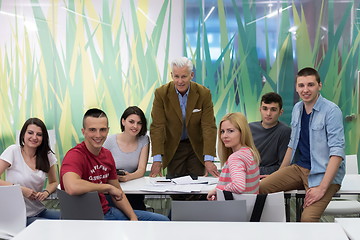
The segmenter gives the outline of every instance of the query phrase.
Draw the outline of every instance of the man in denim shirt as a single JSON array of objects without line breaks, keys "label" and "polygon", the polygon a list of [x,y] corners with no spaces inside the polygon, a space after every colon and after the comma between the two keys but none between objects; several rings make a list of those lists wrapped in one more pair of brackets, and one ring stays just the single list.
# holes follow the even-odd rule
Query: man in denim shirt
[{"label": "man in denim shirt", "polygon": [[301,219],[304,222],[318,222],[322,214],[332,197],[340,188],[341,183],[345,173],[345,169],[344,158],[345,158],[344,147],[345,143],[344,138],[342,113],[338,106],[324,98],[319,93],[322,86],[318,72],[312,68],[304,68],[297,73],[296,86],[296,90],[302,101],[296,104],[293,109],[291,125],[292,129],[290,141],[280,169],[260,182],[260,193],[267,193],[305,188],[306,192]]}]

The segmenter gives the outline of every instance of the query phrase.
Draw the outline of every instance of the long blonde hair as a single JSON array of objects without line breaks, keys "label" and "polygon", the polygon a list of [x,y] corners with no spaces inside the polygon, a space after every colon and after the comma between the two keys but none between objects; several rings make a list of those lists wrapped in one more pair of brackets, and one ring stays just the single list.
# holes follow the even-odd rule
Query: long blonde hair
[{"label": "long blonde hair", "polygon": [[240,142],[242,146],[245,146],[250,148],[254,156],[255,163],[256,162],[259,166],[260,160],[260,155],[258,151],[255,146],[252,135],[251,131],[246,118],[242,113],[237,112],[233,113],[230,113],[224,116],[220,122],[218,130],[218,154],[222,167],[228,158],[233,152],[231,148],[227,148],[224,144],[221,139],[221,125],[224,121],[228,120],[231,124],[241,132]]}]

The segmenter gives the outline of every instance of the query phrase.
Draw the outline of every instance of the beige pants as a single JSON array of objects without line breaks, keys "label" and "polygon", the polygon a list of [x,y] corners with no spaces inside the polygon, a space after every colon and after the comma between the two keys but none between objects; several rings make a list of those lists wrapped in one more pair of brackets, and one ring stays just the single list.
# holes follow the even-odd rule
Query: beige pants
[{"label": "beige pants", "polygon": [[[280,169],[269,176],[265,178],[260,181],[260,194],[270,193],[282,191],[297,190],[302,189],[308,190],[308,177],[310,170],[299,166],[295,164]],[[325,209],[335,193],[340,189],[340,185],[336,184],[331,184],[325,194],[320,200],[305,208],[303,210],[301,217],[301,222],[318,222]]]}]

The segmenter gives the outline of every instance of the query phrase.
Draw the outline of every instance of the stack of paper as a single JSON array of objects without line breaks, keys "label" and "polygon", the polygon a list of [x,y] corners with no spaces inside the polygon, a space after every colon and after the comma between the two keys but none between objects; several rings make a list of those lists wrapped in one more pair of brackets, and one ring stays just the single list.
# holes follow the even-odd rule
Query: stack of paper
[{"label": "stack of paper", "polygon": [[190,175],[182,177],[174,178],[173,177],[172,182],[176,183],[177,184],[206,184],[209,182],[206,180],[193,180]]}]

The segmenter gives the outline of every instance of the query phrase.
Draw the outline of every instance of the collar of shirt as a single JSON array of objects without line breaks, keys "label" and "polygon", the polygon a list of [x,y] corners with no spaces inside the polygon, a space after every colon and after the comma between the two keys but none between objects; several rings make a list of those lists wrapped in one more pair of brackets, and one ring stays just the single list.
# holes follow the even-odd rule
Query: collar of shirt
[{"label": "collar of shirt", "polygon": [[186,109],[188,96],[190,89],[190,84],[189,87],[185,94],[183,96],[176,88],[175,86],[175,89],[178,96],[179,101],[181,110],[182,110],[182,116],[184,121],[186,117]]},{"label": "collar of shirt", "polygon": [[182,98],[186,96],[186,99],[190,90],[190,84],[189,87],[185,94],[184,95],[183,97],[182,95],[177,89],[175,85],[175,88],[176,92],[180,100],[180,96]]},{"label": "collar of shirt", "polygon": [[316,102],[313,107],[314,110],[319,111],[320,111],[321,106],[323,103],[323,98],[320,93]]}]

